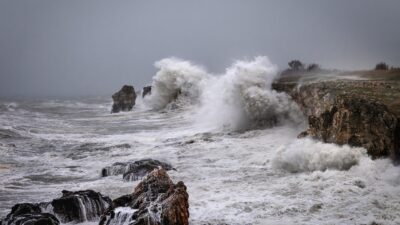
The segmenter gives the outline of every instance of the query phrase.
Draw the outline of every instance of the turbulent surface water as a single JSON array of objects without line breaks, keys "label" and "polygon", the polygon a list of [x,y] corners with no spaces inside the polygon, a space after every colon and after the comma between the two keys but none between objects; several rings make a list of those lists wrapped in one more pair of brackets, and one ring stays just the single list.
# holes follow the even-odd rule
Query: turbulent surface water
[{"label": "turbulent surface water", "polygon": [[[61,195],[61,190],[77,190],[92,189],[114,198],[131,192],[138,182],[124,182],[121,176],[100,177],[101,169],[114,163],[146,158],[158,159],[172,164],[177,170],[168,172],[175,182],[182,180],[188,186],[191,224],[367,224],[373,221],[389,224],[400,224],[400,169],[387,160],[370,160],[363,149],[319,143],[308,139],[297,140],[296,135],[306,127],[297,121],[302,119],[287,97],[268,89],[271,81],[259,78],[275,72],[265,59],[260,58],[248,63],[239,62],[228,69],[225,75],[214,77],[196,67],[195,78],[185,78],[194,66],[189,63],[170,59],[159,63],[160,71],[154,78],[155,92],[143,101],[139,99],[133,111],[110,115],[111,101],[108,97],[63,100],[17,101],[0,101],[0,217],[4,217],[15,203],[49,201]],[[262,127],[254,127],[252,123],[273,119],[274,123],[268,123]],[[169,99],[174,97],[177,88],[185,98],[177,98],[172,106]],[[185,70],[179,75],[183,64]],[[212,92],[216,92],[214,102]],[[169,81],[164,79],[167,73]]]}]

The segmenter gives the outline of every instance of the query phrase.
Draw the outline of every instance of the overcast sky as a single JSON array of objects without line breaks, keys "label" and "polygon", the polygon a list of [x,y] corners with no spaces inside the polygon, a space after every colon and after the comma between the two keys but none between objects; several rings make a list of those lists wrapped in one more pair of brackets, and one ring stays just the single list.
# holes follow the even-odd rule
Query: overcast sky
[{"label": "overcast sky", "polygon": [[316,62],[327,68],[356,69],[371,68],[379,61],[384,61],[391,65],[400,65],[400,0],[337,0],[333,1],[323,0],[261,1],[245,0],[184,0],[180,1],[166,0],[121,1],[85,0],[0,0],[0,97],[99,95],[110,95],[124,84],[133,84],[137,89],[150,82],[155,73],[154,62],[165,57],[174,56],[190,60],[205,66],[211,72],[222,72],[235,59],[249,58],[258,55],[266,55],[281,69],[285,68],[288,61],[295,58],[307,62]]}]

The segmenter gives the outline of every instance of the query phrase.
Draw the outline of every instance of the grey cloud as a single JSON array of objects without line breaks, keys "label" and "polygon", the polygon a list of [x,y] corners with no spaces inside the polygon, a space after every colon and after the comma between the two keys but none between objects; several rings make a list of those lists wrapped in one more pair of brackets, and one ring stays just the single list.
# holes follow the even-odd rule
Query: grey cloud
[{"label": "grey cloud", "polygon": [[151,77],[156,73],[153,62],[162,58],[172,56],[188,59],[203,65],[213,72],[222,72],[233,60],[258,55],[266,55],[281,68],[285,67],[288,60],[295,58],[308,62],[315,62],[329,68],[355,69],[372,67],[377,61],[385,61],[392,65],[400,65],[400,31],[397,27],[400,20],[400,1],[394,0],[377,1],[369,0],[349,0],[327,1],[313,0],[295,1],[282,0],[270,1],[211,0],[195,1],[156,1],[152,0],[138,1],[71,0],[65,1],[43,0],[1,0],[0,5],[0,96],[63,96],[86,95],[109,95],[125,83],[130,83],[139,88],[151,82]]}]

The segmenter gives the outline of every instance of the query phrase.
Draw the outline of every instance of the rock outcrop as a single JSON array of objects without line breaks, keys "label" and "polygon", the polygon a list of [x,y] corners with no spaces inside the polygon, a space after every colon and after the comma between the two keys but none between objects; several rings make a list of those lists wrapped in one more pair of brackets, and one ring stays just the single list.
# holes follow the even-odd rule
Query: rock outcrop
[{"label": "rock outcrop", "polygon": [[0,220],[0,225],[58,225],[61,223],[78,223],[88,221],[94,221],[99,219],[106,211],[110,207],[112,202],[110,198],[92,190],[88,190],[72,192],[64,190],[62,197],[55,199],[50,202],[34,203],[23,203],[14,205],[11,211],[2,222]]},{"label": "rock outcrop", "polygon": [[63,194],[61,198],[55,199],[51,202],[53,209],[54,214],[64,223],[73,222],[77,222],[92,221],[99,218],[106,210],[111,204],[111,199],[97,192],[91,190],[79,191],[74,192],[63,190],[62,192]]},{"label": "rock outcrop", "polygon": [[155,169],[137,185],[132,194],[125,195],[112,201],[112,205],[106,214],[103,215],[100,222],[100,225],[105,225],[116,224],[116,221],[123,221],[128,224],[137,225],[144,225],[148,224],[157,225],[165,225],[169,224],[180,225],[188,225],[189,212],[188,195],[186,187],[181,181],[176,184],[174,184],[164,169]]},{"label": "rock outcrop", "polygon": [[150,95],[151,94],[152,86],[145,86],[146,87],[143,87],[142,93],[142,97],[143,99],[146,95]]},{"label": "rock outcrop", "polygon": [[389,109],[387,101],[384,97],[371,94],[367,94],[369,89],[382,88],[386,88],[387,84],[363,81],[349,81],[345,82],[337,81],[332,81],[328,82],[320,82],[298,85],[294,83],[278,83],[274,84],[274,88],[278,90],[287,92],[298,104],[302,110],[308,117],[309,128],[298,136],[301,137],[309,136],[329,143],[335,143],[340,145],[347,144],[351,146],[363,147],[367,149],[368,154],[374,158],[387,157],[398,160],[400,156],[400,120],[396,114],[396,108],[393,107]]},{"label": "rock outcrop", "polygon": [[133,107],[135,105],[136,97],[137,97],[133,86],[125,85],[121,88],[121,90],[117,92],[112,95],[113,103],[114,101],[112,108],[112,113],[116,113],[122,111],[130,111]]},{"label": "rock outcrop", "polygon": [[127,181],[133,181],[138,180],[142,178],[155,169],[162,168],[166,170],[170,170],[174,169],[170,164],[156,160],[150,159],[143,159],[138,161],[130,162],[117,162],[110,166],[103,168],[101,173],[103,177],[112,175],[116,175],[123,174],[123,179]]},{"label": "rock outcrop", "polygon": [[17,204],[13,206],[11,211],[2,222],[0,222],[1,225],[59,225],[59,221],[54,215],[47,213],[42,212],[42,208],[37,204],[25,203],[20,203],[22,204]]},{"label": "rock outcrop", "polygon": [[368,154],[375,158],[388,156],[396,160],[399,156],[399,142],[400,132],[398,120],[393,114],[389,113],[386,107],[381,104],[360,99],[355,99],[337,98],[333,104],[325,111],[318,116],[312,115],[309,116],[309,129],[299,136],[308,136],[322,140],[327,143],[346,144],[353,146],[361,146],[367,149]]}]

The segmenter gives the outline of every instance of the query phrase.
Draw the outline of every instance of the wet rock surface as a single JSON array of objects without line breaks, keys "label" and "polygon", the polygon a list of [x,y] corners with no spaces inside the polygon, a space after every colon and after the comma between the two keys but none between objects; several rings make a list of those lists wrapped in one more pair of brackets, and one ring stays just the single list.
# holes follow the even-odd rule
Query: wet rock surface
[{"label": "wet rock surface", "polygon": [[11,211],[2,222],[0,222],[1,225],[58,225],[60,222],[54,215],[47,213],[42,212],[42,208],[38,204],[24,203],[20,203],[22,204],[17,204],[13,206]]},{"label": "wet rock surface", "polygon": [[[347,144],[351,146],[363,147],[367,149],[368,154],[374,158],[385,157],[389,157],[395,160],[399,160],[400,154],[400,122],[399,115],[396,113],[400,105],[394,104],[392,98],[398,95],[395,84],[386,84],[385,82],[367,81],[331,81],[327,82],[308,83],[299,85],[295,83],[277,83],[273,85],[276,90],[287,92],[300,107],[308,117],[309,128],[298,136],[303,137],[308,136],[329,143],[335,143],[340,145]],[[386,91],[386,95],[382,95],[381,93],[375,94],[373,90],[378,91]]]},{"label": "wet rock surface", "polygon": [[55,199],[50,202],[34,203],[23,203],[14,205],[9,213],[0,224],[3,225],[57,225],[61,223],[78,223],[88,221],[94,221],[99,219],[110,206],[112,202],[110,198],[102,195],[101,193],[90,190],[79,191],[73,192],[64,190],[62,193],[62,197]]},{"label": "wet rock surface", "polygon": [[111,204],[111,199],[97,192],[91,190],[79,191],[74,192],[63,190],[62,192],[63,194],[61,198],[55,199],[51,202],[53,209],[54,214],[64,223],[73,222],[71,221],[78,222],[91,221],[99,218],[100,214],[101,216]]},{"label": "wet rock surface", "polygon": [[125,85],[121,88],[121,90],[117,92],[112,95],[113,103],[112,109],[111,113],[117,113],[121,111],[130,111],[133,107],[135,105],[136,97],[137,97],[133,86]]},{"label": "wet rock surface", "polygon": [[145,86],[146,87],[143,87],[142,93],[142,97],[143,99],[146,95],[150,95],[151,94],[152,86]]},{"label": "wet rock surface", "polygon": [[[164,169],[155,169],[134,188],[134,193],[122,196],[114,200],[108,212],[101,217],[100,225],[110,225],[122,220],[121,216],[130,224],[137,225],[151,224],[158,225],[170,224],[181,225],[188,225],[189,213],[188,194],[186,190],[186,187],[182,181],[174,184]],[[130,213],[121,214],[123,208],[126,213],[127,212],[126,208],[131,209]]]},{"label": "wet rock surface", "polygon": [[156,160],[152,159],[143,159],[138,161],[130,162],[119,162],[115,163],[111,166],[103,168],[101,173],[103,177],[114,175],[118,175],[123,174],[123,179],[127,181],[133,181],[138,180],[142,178],[155,169],[162,168],[166,170],[172,170],[174,169],[170,164]]}]

